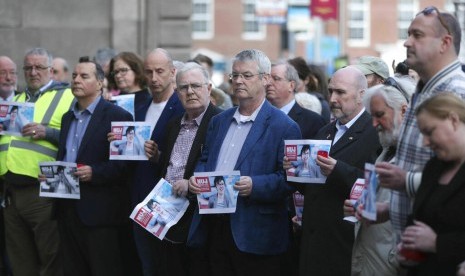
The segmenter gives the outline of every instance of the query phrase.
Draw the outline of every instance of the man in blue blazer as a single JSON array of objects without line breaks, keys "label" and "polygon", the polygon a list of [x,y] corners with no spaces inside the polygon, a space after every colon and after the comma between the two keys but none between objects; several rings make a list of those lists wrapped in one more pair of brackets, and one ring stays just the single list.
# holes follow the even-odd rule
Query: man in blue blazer
[{"label": "man in blue blazer", "polygon": [[123,109],[104,100],[101,95],[103,85],[104,73],[101,67],[87,58],[81,58],[72,75],[72,92],[78,101],[68,112],[63,115],[57,160],[76,163],[80,164],[75,174],[79,177],[81,198],[77,200],[59,200],[57,208],[58,214],[58,224],[62,246],[62,257],[64,261],[64,275],[124,275],[123,271],[120,245],[118,237],[119,228],[127,219],[127,207],[121,202],[126,202],[125,181],[125,161],[109,161],[109,143],[107,139],[107,133],[111,131],[111,121],[129,121],[133,119],[131,114]]},{"label": "man in blue blazer", "polygon": [[[284,139],[301,139],[299,127],[285,114],[272,106],[265,98],[265,87],[269,80],[271,64],[267,56],[259,50],[244,50],[236,55],[233,61],[231,78],[234,94],[239,100],[239,107],[230,109],[212,118],[207,134],[207,140],[200,160],[195,170],[199,172],[240,170],[241,178],[233,187],[239,192],[236,212],[229,215],[198,215],[198,207],[194,215],[188,238],[188,246],[199,246],[208,242],[210,249],[209,256],[212,275],[220,275],[227,271],[233,271],[239,275],[279,275],[281,254],[288,248],[288,223],[286,199],[292,189],[286,185],[282,162],[284,155]],[[195,184],[195,176],[189,179],[189,191],[195,194],[200,193],[200,187]]]}]

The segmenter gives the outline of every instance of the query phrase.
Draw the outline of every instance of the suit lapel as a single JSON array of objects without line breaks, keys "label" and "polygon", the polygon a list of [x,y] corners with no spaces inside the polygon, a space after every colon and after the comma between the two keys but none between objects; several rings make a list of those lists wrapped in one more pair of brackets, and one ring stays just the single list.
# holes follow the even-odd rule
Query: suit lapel
[{"label": "suit lapel", "polygon": [[[363,133],[366,124],[369,119],[370,121],[370,117],[366,111],[357,119],[357,120],[344,134],[336,143],[332,145],[331,150],[331,154],[335,154],[342,149],[346,148],[349,145],[358,140],[359,137],[361,133]],[[332,137],[332,139],[334,138],[335,132]]]},{"label": "suit lapel", "polygon": [[63,159],[66,152],[66,144],[67,138],[72,121],[74,116],[72,112],[73,111],[69,111],[63,116],[62,121],[62,123],[60,133],[60,140],[64,142],[59,143],[59,151],[57,156],[57,160],[61,160]]}]

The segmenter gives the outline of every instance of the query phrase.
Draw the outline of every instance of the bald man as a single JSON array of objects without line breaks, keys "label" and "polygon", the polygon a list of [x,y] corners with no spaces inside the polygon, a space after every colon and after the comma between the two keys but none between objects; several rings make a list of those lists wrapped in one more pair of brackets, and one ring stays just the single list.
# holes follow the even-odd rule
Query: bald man
[{"label": "bald man", "polygon": [[367,87],[367,81],[363,73],[352,65],[336,71],[332,77],[328,87],[330,98],[330,107],[333,115],[336,120],[322,128],[317,134],[315,139],[323,139],[332,141],[331,149],[328,157],[318,156],[316,161],[321,171],[327,178],[324,185],[306,185],[303,220],[300,267],[300,275],[351,275],[351,256],[354,237],[354,229],[352,224],[343,220],[343,211],[341,207],[345,199],[349,197],[350,191],[356,179],[363,178],[365,162],[373,163],[377,156],[377,152],[381,149],[376,129],[373,127],[371,116],[366,112],[361,99]]},{"label": "bald man", "polygon": [[69,82],[69,67],[67,61],[64,59],[59,57],[55,57],[57,58],[54,58],[52,63],[53,71],[52,79],[59,82]]}]

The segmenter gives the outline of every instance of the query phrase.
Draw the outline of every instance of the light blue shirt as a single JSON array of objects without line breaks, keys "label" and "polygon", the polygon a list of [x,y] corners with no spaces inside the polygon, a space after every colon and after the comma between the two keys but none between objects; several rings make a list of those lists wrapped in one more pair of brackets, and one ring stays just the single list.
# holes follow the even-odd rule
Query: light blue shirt
[{"label": "light blue shirt", "polygon": [[263,105],[264,100],[261,105],[249,116],[244,116],[239,113],[239,107],[234,114],[229,128],[221,147],[215,171],[233,171],[237,162],[239,156],[244,143],[251,128],[252,128],[254,120],[255,120],[260,110]]},{"label": "light blue shirt", "polygon": [[66,152],[64,158],[64,162],[76,162],[77,154],[84,135],[88,125],[97,105],[100,100],[101,96],[98,96],[85,110],[79,111],[77,101],[71,110],[74,114],[74,118],[70,126],[66,141]]}]

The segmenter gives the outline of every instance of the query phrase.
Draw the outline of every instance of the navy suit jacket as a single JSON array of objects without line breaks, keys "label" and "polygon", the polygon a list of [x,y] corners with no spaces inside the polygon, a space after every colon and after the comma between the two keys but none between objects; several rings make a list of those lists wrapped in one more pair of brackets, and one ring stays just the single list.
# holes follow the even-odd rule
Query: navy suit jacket
[{"label": "navy suit jacket", "polygon": [[296,102],[287,115],[292,119],[299,125],[302,135],[302,139],[313,139],[318,132],[325,124],[324,118],[317,113],[302,107]]},{"label": "navy suit jacket", "polygon": [[[230,215],[231,229],[235,243],[240,251],[262,255],[283,253],[288,247],[288,219],[286,203],[286,198],[292,190],[286,183],[282,164],[284,153],[284,139],[301,139],[301,134],[297,124],[281,111],[272,106],[269,102],[265,100],[242,147],[235,169],[240,171],[242,176],[251,176],[253,185],[251,195],[247,197],[238,196],[236,212]],[[207,134],[207,139],[202,156],[196,168],[197,172],[204,172],[215,171],[220,150],[224,139],[233,120],[233,116],[237,108],[231,108],[216,116],[211,120]],[[208,228],[205,222],[198,213],[198,208],[196,208],[190,230],[188,240],[188,246],[202,246],[206,240]]]},{"label": "navy suit jacket", "polygon": [[[80,220],[86,225],[91,226],[101,226],[121,224],[127,220],[127,208],[128,198],[125,179],[126,167],[126,161],[109,160],[109,143],[107,139],[107,135],[111,130],[111,121],[133,121],[132,115],[123,109],[101,98],[90,120],[82,140],[75,163],[88,165],[92,167],[92,180],[88,182],[80,182],[81,199],[77,200],[60,200],[59,204],[61,204],[74,207]],[[74,116],[73,111],[69,111],[63,115],[62,120],[57,160],[63,160],[66,150],[66,142],[70,126]]]},{"label": "navy suit jacket", "polygon": [[[141,202],[152,190],[157,182],[156,175],[156,165],[149,161],[137,161],[135,165],[132,184],[132,205],[134,206]],[[178,97],[176,91],[169,99],[151,135],[151,140],[155,141],[158,145],[159,150],[163,152],[166,150],[165,139],[166,126],[170,119],[182,115],[185,111]],[[135,113],[136,121],[144,121],[148,109],[151,104],[152,100],[148,99],[144,105],[140,109],[136,109]]]},{"label": "navy suit jacket", "polygon": [[[343,201],[349,198],[350,191],[356,179],[364,177],[364,166],[366,162],[374,163],[380,149],[377,131],[372,125],[371,116],[365,111],[357,120],[331,148],[329,155],[338,161],[332,172],[327,178],[325,184],[316,185],[312,184],[305,186],[305,193],[302,234],[300,275],[351,275],[351,255],[354,237],[353,225],[343,220]],[[333,140],[336,130],[334,121],[321,129],[315,139]]]}]

